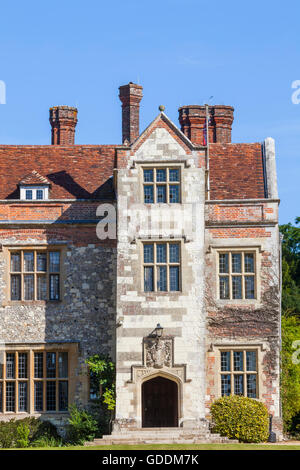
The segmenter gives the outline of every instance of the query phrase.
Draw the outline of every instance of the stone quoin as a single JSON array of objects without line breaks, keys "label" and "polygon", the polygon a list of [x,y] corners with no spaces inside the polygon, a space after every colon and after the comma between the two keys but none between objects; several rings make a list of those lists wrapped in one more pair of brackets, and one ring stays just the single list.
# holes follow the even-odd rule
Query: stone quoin
[{"label": "stone quoin", "polygon": [[[180,129],[168,117],[163,106],[159,106],[159,113],[144,131],[140,133],[139,116],[143,87],[132,82],[118,88],[122,107],[122,145],[75,145],[77,109],[66,106],[50,107],[51,145],[0,145],[0,348],[3,353],[0,377],[0,420],[40,415],[52,421],[63,432],[67,421],[69,404],[89,407],[98,392],[90,387],[89,373],[85,360],[93,354],[108,354],[116,363],[116,408],[113,420],[112,435],[131,437],[150,428],[189,431],[196,436],[208,429],[210,404],[218,397],[235,393],[263,401],[273,417],[273,428],[279,440],[282,435],[280,392],[280,241],[278,225],[278,199],[274,140],[267,137],[263,143],[231,143],[234,110],[231,106],[215,105],[204,106],[192,105],[179,107]],[[117,237],[103,238],[97,236],[97,225],[101,222],[96,210],[103,204],[110,204],[113,210],[107,223],[117,223]]]}]

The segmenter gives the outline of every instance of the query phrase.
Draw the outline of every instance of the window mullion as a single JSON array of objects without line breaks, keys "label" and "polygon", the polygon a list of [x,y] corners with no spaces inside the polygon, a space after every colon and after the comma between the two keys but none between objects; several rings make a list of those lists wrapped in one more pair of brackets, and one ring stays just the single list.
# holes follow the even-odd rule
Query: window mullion
[{"label": "window mullion", "polygon": [[155,293],[157,290],[157,271],[156,254],[156,243],[153,243],[153,262],[154,260],[153,267],[153,278],[154,286],[153,286]]},{"label": "window mullion", "polygon": [[231,299],[233,298],[232,293],[232,260],[232,256],[231,252],[229,253],[228,254],[228,259],[229,281],[229,299]]},{"label": "window mullion", "polygon": [[47,350],[43,351],[43,411],[46,411],[46,384],[47,380],[46,379],[47,375],[46,366],[46,351]]},{"label": "window mullion", "polygon": [[15,412],[18,413],[19,411],[19,389],[18,385],[19,369],[19,355],[17,351],[16,351],[14,355],[15,357],[15,377],[14,381],[15,389]]},{"label": "window mullion", "polygon": [[247,396],[247,372],[246,355],[246,350],[244,350],[243,353],[243,373],[244,391],[244,396]]},{"label": "window mullion", "polygon": [[59,377],[58,365],[59,361],[58,360],[59,354],[57,350],[56,355],[56,389],[56,411],[59,411]]},{"label": "window mullion", "polygon": [[23,293],[24,287],[24,252],[25,251],[21,250],[21,281],[20,290],[21,288],[20,296],[20,300],[23,301],[24,299],[24,291]]}]

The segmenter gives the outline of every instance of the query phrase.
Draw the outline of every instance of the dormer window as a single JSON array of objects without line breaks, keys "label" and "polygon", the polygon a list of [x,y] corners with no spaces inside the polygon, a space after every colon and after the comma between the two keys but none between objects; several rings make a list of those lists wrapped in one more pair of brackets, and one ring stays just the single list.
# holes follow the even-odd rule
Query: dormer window
[{"label": "dormer window", "polygon": [[49,188],[51,184],[49,180],[35,171],[31,171],[33,172],[26,176],[19,182],[20,195],[20,199],[23,200],[33,201],[36,200],[47,200],[49,197]]}]

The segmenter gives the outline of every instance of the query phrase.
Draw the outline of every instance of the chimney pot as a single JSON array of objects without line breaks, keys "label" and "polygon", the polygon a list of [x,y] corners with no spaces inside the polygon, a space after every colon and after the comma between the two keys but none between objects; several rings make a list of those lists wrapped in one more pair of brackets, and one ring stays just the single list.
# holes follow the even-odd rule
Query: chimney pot
[{"label": "chimney pot", "polygon": [[129,82],[129,84],[125,85],[119,87],[119,97],[122,103],[122,143],[125,143],[126,139],[130,143],[134,141],[139,135],[139,112],[140,102],[143,96],[143,87],[139,85]]},{"label": "chimney pot", "polygon": [[52,128],[51,141],[51,145],[75,145],[75,129],[77,122],[77,115],[78,111],[76,107],[62,106],[56,106],[49,109],[49,120]]},{"label": "chimney pot", "polygon": [[[230,106],[220,105],[208,106],[208,116],[209,118],[208,133],[210,143],[231,143],[231,134],[233,119],[234,108]],[[196,145],[205,145],[204,138],[204,130],[206,119],[206,107],[198,105],[192,105],[188,106],[183,106],[179,108],[179,120],[182,132]]]}]

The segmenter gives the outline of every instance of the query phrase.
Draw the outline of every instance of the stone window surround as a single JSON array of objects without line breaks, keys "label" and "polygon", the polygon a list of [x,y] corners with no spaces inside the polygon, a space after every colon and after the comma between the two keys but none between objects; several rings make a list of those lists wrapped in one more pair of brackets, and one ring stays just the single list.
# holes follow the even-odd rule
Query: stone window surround
[{"label": "stone window surround", "polygon": [[[213,270],[215,278],[215,288],[214,286],[215,298],[216,304],[221,306],[228,305],[250,305],[257,304],[261,299],[261,279],[260,275],[261,257],[262,249],[260,245],[251,246],[251,244],[247,245],[233,245],[227,246],[225,245],[215,246],[210,245],[208,250],[208,254],[213,253]],[[254,253],[255,279],[255,299],[220,299],[219,280],[219,253],[233,253],[240,253],[244,252]]]},{"label": "stone window surround", "polygon": [[[138,167],[139,183],[140,181],[139,188],[139,199],[141,203],[147,206],[151,206],[154,204],[160,205],[161,204],[165,204],[174,205],[168,202],[164,203],[161,202],[157,203],[144,203],[144,178],[143,169],[179,169],[179,198],[180,202],[174,204],[180,204],[184,202],[183,199],[183,169],[185,165],[181,162],[171,161],[169,162],[164,162],[140,163],[136,162]],[[169,183],[167,181],[167,195],[168,193],[168,187]],[[155,188],[156,188],[156,183],[153,183]],[[168,195],[167,198],[168,201]]]},{"label": "stone window surround", "polygon": [[215,353],[215,365],[213,374],[215,378],[215,398],[222,398],[221,389],[221,375],[226,373],[221,370],[221,352],[226,351],[256,351],[257,355],[257,395],[256,400],[261,401],[262,399],[264,386],[263,385],[262,369],[263,357],[268,348],[265,343],[244,343],[233,343],[215,344],[211,344],[208,352],[211,353],[211,352]]},{"label": "stone window surround", "polygon": [[[168,237],[164,238],[155,237],[153,238],[147,238],[135,239],[134,241],[137,245],[138,249],[140,269],[140,293],[146,296],[148,295],[153,296],[176,296],[181,295],[185,293],[185,287],[184,272],[186,268],[186,261],[183,250],[184,249],[184,245],[187,241],[183,238],[178,238],[176,237],[172,238]],[[180,252],[179,275],[179,291],[144,291],[144,253],[143,249],[145,244],[150,244],[152,243],[178,243],[180,246]]]},{"label": "stone window surround", "polygon": [[[43,244],[39,245],[37,244],[33,245],[21,244],[16,245],[3,245],[2,248],[4,258],[5,270],[5,282],[6,286],[4,289],[4,300],[1,306],[18,305],[44,305],[49,303],[53,304],[58,303],[64,303],[64,283],[65,277],[64,261],[66,254],[67,246],[59,244]],[[59,282],[60,300],[11,300],[10,281],[10,268],[11,264],[10,256],[11,252],[16,251],[26,251],[41,251],[39,252],[60,251],[60,284]]]},{"label": "stone window surround", "polygon": [[[29,344],[23,344],[11,343],[1,344],[0,351],[1,364],[3,364],[3,355],[7,353],[28,353],[27,366],[27,379],[5,379],[5,367],[3,371],[3,379],[0,380],[4,385],[6,381],[11,382],[25,381],[29,384],[27,392],[27,411],[4,411],[0,412],[0,416],[2,415],[7,416],[11,415],[12,417],[21,415],[25,416],[30,415],[42,415],[65,414],[69,412],[65,411],[58,411],[58,406],[55,411],[35,411],[34,408],[34,353],[39,352],[54,352],[58,353],[63,352],[68,352],[68,379],[63,378],[60,380],[64,381],[67,380],[69,385],[68,390],[68,404],[72,403],[74,400],[76,383],[75,376],[75,370],[77,366],[78,354],[78,343],[53,343],[44,344],[46,343]],[[15,396],[15,402],[17,407],[18,395],[18,389]],[[45,366],[44,369],[44,379],[38,379],[36,380],[46,382],[45,373]],[[3,387],[3,404],[5,399],[5,387]],[[57,378],[53,379],[49,378],[49,381],[54,380],[58,382]],[[58,395],[56,392],[56,400],[58,404]],[[45,394],[44,396],[44,404],[45,402]]]}]

